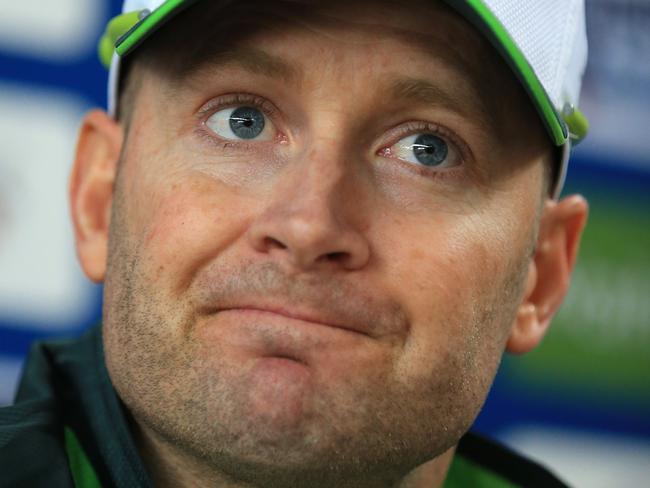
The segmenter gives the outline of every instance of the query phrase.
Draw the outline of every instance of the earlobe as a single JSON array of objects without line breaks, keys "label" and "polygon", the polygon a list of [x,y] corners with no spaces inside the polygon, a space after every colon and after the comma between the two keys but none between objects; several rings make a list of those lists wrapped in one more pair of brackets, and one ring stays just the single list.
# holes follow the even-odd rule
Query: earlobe
[{"label": "earlobe", "polygon": [[547,202],[541,219],[536,252],[529,266],[525,292],[505,348],[511,353],[520,354],[530,351],[540,343],[548,329],[551,321],[568,292],[571,274],[575,265],[580,239],[588,216],[588,206],[586,200],[577,194],[559,202],[551,201]]},{"label": "earlobe", "polygon": [[539,321],[538,311],[535,303],[531,301],[531,297],[537,283],[537,269],[535,260],[531,260],[529,264],[524,293],[524,299],[518,308],[516,317],[506,347],[509,352],[516,354],[522,354],[534,348],[541,340],[545,331]]},{"label": "earlobe", "polygon": [[69,182],[69,198],[78,258],[87,277],[95,282],[103,281],[106,268],[108,234],[115,176],[123,142],[123,132],[121,126],[103,111],[95,110],[87,114],[83,120],[79,135],[74,163]]}]

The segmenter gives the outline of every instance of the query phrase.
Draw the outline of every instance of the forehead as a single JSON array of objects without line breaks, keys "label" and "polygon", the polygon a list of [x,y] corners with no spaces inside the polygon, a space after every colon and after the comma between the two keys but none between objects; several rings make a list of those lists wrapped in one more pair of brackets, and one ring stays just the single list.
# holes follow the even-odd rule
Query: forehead
[{"label": "forehead", "polygon": [[161,64],[171,76],[181,78],[196,71],[215,60],[221,61],[232,47],[258,40],[261,47],[272,38],[276,45],[285,41],[284,52],[290,55],[292,51],[299,53],[304,47],[304,40],[310,37],[328,42],[337,42],[366,47],[370,44],[380,50],[389,42],[401,41],[413,54],[421,57],[432,56],[451,65],[471,81],[480,81],[485,88],[496,75],[503,75],[505,65],[479,33],[442,1],[430,0],[411,0],[396,2],[377,0],[320,1],[308,0],[273,1],[211,1],[203,0],[187,10],[155,35],[155,42],[146,43],[148,51],[159,51],[164,59]]},{"label": "forehead", "polygon": [[[433,99],[453,101],[460,112],[469,113],[503,141],[512,139],[512,134],[521,124],[522,117],[531,117],[531,106],[514,76],[489,43],[465,20],[443,2],[432,0],[413,0],[394,2],[379,0],[318,1],[308,0],[274,1],[215,1],[203,0],[185,11],[154,35],[155,39],[145,43],[138,56],[159,75],[178,83],[205,74],[211,75],[225,64],[237,64],[252,71],[298,83],[301,77],[323,69],[313,58],[326,54],[330,62],[329,69],[351,60],[366,68],[388,68],[391,62],[397,71],[405,66],[411,69],[404,80],[381,78],[376,85],[366,87],[368,91],[390,88],[392,94],[396,93],[417,102],[426,102]],[[426,80],[442,80],[447,75],[446,93]],[[345,46],[346,56],[337,58],[330,47]],[[314,52],[314,46],[320,46],[325,53]],[[527,123],[535,129],[536,123]]]}]

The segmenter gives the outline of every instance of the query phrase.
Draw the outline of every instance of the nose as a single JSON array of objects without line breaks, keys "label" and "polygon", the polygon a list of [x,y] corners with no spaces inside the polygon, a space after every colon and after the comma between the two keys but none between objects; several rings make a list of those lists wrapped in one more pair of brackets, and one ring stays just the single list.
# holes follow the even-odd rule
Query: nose
[{"label": "nose", "polygon": [[276,183],[269,201],[256,219],[251,224],[248,231],[249,241],[256,252],[266,254],[284,266],[288,266],[292,272],[312,271],[316,269],[343,270],[358,270],[365,266],[370,256],[370,247],[367,237],[364,233],[367,226],[363,219],[367,218],[358,199],[352,196],[359,191],[352,180],[352,175],[345,169],[344,165],[322,159],[299,163]]}]

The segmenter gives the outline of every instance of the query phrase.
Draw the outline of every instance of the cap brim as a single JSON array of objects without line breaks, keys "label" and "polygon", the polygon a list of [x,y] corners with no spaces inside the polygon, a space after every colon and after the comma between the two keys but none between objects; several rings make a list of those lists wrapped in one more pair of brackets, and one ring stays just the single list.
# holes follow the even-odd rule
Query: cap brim
[{"label": "cap brim", "polygon": [[453,8],[478,29],[499,53],[519,80],[531,100],[543,122],[548,133],[555,145],[562,146],[569,138],[568,129],[542,84],[522,52],[502,24],[482,0],[444,0],[448,5]]},{"label": "cap brim", "polygon": [[[539,79],[519,48],[502,24],[482,0],[444,0],[447,4],[472,24],[493,46],[505,61],[519,81],[528,95],[554,145],[564,147],[554,193],[558,197],[566,171],[566,165],[570,142],[569,131],[566,124],[558,112]],[[126,56],[149,36],[177,14],[200,0],[167,0],[151,13],[137,23],[117,40],[115,47],[116,53],[121,57]]]},{"label": "cap brim", "polygon": [[[482,33],[501,55],[525,89],[542,120],[551,139],[555,145],[560,146],[566,142],[569,136],[567,127],[535,73],[523,54],[501,23],[481,0],[444,0],[447,4],[459,13],[471,23]],[[199,0],[167,0],[118,39],[116,46],[116,51],[122,58],[133,50],[145,39],[175,15]]]},{"label": "cap brim", "polygon": [[116,52],[119,56],[124,57],[132,51],[154,32],[161,27],[172,18],[186,8],[199,0],[167,0],[137,23],[117,40],[115,47]]}]

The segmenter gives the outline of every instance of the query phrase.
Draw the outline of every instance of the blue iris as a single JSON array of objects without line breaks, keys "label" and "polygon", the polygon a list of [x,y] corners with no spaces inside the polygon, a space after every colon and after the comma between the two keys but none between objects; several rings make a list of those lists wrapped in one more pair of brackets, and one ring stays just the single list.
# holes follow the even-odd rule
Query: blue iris
[{"label": "blue iris", "polygon": [[257,108],[243,106],[234,110],[230,116],[229,121],[230,128],[235,135],[243,139],[252,139],[261,134],[265,126],[265,122],[264,115]]},{"label": "blue iris", "polygon": [[437,166],[444,162],[448,153],[448,147],[446,142],[442,139],[432,134],[422,134],[417,137],[414,142],[412,148],[417,161],[427,166]]}]

